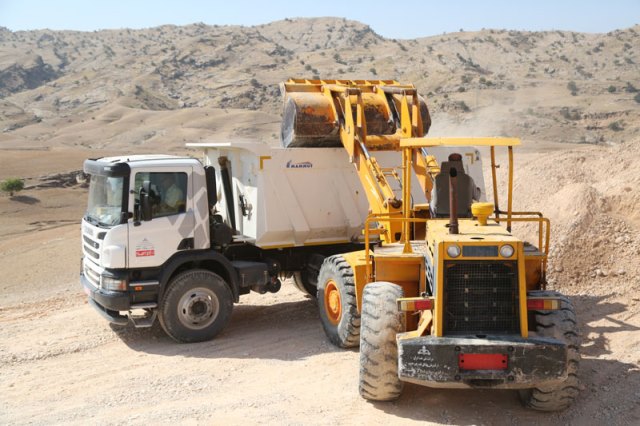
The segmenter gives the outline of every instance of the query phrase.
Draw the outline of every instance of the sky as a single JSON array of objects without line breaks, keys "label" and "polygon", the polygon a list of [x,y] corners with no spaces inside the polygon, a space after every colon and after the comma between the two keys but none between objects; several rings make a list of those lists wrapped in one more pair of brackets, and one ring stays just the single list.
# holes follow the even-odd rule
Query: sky
[{"label": "sky", "polygon": [[0,25],[14,31],[35,29],[74,30],[90,31],[102,29],[133,28],[145,28],[168,24],[183,25],[199,22],[211,25],[258,25],[287,18],[332,16],[354,20],[370,25],[375,32],[387,38],[408,39],[464,30],[471,31],[483,29],[546,30],[563,30],[585,32],[607,32],[640,24],[640,0],[422,0],[396,1],[328,0],[208,0],[154,0],[0,0]]}]

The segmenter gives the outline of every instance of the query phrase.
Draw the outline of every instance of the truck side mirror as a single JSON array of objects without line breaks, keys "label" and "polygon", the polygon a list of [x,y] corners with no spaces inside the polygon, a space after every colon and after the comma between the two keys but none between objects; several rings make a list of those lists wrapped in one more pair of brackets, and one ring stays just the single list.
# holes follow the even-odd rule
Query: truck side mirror
[{"label": "truck side mirror", "polygon": [[217,186],[215,170],[214,166],[204,166],[205,173],[207,193],[209,210],[213,208],[217,202]]},{"label": "truck side mirror", "polygon": [[140,203],[140,219],[143,221],[152,221],[152,211],[150,195],[151,190],[150,187],[150,181],[144,181],[140,189],[139,195]]}]

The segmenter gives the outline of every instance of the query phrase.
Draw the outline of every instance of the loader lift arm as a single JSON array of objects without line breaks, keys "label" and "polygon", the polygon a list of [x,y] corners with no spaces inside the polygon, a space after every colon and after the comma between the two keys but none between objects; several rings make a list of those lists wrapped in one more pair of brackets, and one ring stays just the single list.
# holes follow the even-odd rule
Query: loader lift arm
[{"label": "loader lift arm", "polygon": [[[343,146],[356,169],[366,194],[372,214],[408,218],[411,214],[411,205],[403,205],[402,199],[411,201],[409,185],[405,184],[410,178],[409,163],[415,172],[421,187],[429,200],[433,183],[432,179],[439,171],[438,165],[433,156],[429,156],[423,148],[400,148],[400,139],[425,136],[430,125],[430,118],[426,104],[413,85],[403,85],[391,80],[308,80],[290,79],[282,85],[285,98],[282,138],[285,147],[332,146]],[[403,151],[402,198],[398,199],[387,178],[394,174],[383,168],[371,154],[372,151]],[[382,238],[385,242],[409,241],[409,222],[388,221],[377,225]]]}]

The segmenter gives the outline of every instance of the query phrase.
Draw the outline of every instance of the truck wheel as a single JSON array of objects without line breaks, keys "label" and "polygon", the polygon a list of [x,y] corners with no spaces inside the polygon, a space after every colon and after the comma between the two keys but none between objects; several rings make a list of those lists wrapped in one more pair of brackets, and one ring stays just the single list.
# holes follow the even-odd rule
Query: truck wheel
[{"label": "truck wheel", "polygon": [[389,401],[397,399],[401,394],[403,387],[403,383],[398,377],[398,353],[396,339],[397,333],[404,331],[404,322],[402,316],[397,307],[397,299],[403,297],[403,291],[400,286],[386,282],[374,282],[364,286],[361,316],[359,392],[362,397],[368,400],[379,401]]},{"label": "truck wheel", "polygon": [[579,383],[577,375],[580,359],[579,348],[581,344],[581,339],[578,332],[576,317],[573,306],[567,297],[553,291],[536,291],[529,294],[537,296],[552,296],[561,298],[561,309],[550,311],[533,311],[530,316],[533,320],[534,329],[539,336],[554,338],[567,343],[568,347],[568,378],[561,383],[555,385],[529,389],[519,391],[522,402],[527,407],[543,411],[556,411],[565,409],[572,403],[579,391]]},{"label": "truck wheel", "polygon": [[159,318],[161,326],[170,337],[179,342],[189,343],[210,340],[224,328],[230,318],[233,306],[233,298],[230,288],[220,276],[208,270],[197,269],[183,272],[177,275],[170,283],[168,289],[163,298],[159,311]]},{"label": "truck wheel", "polygon": [[315,298],[317,295],[317,288],[319,271],[324,261],[325,256],[318,254],[312,254],[307,260],[307,264],[303,270],[294,273],[293,277],[296,288],[302,292]]},{"label": "truck wheel", "polygon": [[317,297],[321,321],[326,334],[329,339],[334,345],[344,348],[355,347],[359,345],[360,317],[357,310],[354,275],[351,267],[341,255],[335,255],[327,258],[322,265],[318,279]]}]

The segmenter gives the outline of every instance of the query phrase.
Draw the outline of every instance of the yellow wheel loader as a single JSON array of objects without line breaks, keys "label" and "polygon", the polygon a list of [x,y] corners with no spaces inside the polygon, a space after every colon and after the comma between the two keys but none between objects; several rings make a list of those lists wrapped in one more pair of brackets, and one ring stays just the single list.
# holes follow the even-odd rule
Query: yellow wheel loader
[{"label": "yellow wheel loader", "polygon": [[[400,397],[404,381],[439,388],[487,388],[519,390],[524,405],[540,410],[560,410],[571,404],[578,391],[577,374],[580,343],[573,306],[565,296],[545,289],[550,233],[550,221],[538,212],[515,211],[512,207],[513,191],[513,148],[521,143],[515,138],[426,138],[431,123],[427,105],[414,86],[391,80],[319,80],[291,79],[283,83],[284,109],[281,133],[284,148],[321,149],[327,147],[343,147],[360,180],[370,207],[364,228],[364,250],[328,256],[321,265],[317,280],[317,298],[322,324],[330,342],[340,347],[360,347],[360,395],[369,400],[388,401]],[[496,150],[502,148],[508,151],[508,184],[505,211],[499,203]],[[473,147],[486,147],[491,156],[492,200],[487,202],[482,174],[476,171],[481,163],[479,152]],[[537,227],[537,241],[530,243],[511,233],[513,223],[530,223]],[[376,158],[397,155],[397,167],[384,167]],[[450,154],[442,162],[431,152],[444,147]]]}]

